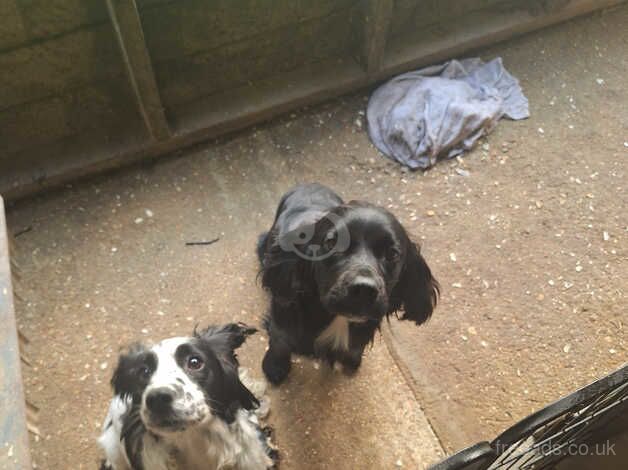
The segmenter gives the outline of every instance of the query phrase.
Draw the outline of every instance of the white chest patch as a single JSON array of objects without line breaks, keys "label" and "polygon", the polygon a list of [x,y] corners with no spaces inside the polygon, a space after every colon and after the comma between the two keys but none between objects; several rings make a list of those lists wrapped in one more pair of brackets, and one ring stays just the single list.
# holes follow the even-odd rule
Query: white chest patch
[{"label": "white chest patch", "polygon": [[343,350],[345,351],[349,349],[349,320],[343,316],[336,316],[333,320],[318,336],[315,341],[315,346],[318,348],[327,348],[335,350]]}]

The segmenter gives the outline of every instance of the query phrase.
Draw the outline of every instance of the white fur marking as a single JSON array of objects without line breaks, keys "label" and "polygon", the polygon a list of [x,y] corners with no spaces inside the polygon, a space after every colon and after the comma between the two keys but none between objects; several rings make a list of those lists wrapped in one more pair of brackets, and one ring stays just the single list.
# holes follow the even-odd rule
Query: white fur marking
[{"label": "white fur marking", "polygon": [[127,458],[123,445],[120,440],[120,436],[123,424],[122,418],[130,406],[131,398],[124,400],[119,396],[116,395],[112,400],[107,415],[103,424],[102,434],[98,439],[98,443],[104,451],[107,462],[116,470],[130,470],[130,464]]},{"label": "white fur marking", "polygon": [[[166,339],[150,349],[157,355],[157,369],[151,377],[150,382],[143,393],[143,405],[141,411],[143,421],[151,429],[150,416],[146,416],[145,398],[150,391],[157,388],[168,388],[175,391],[175,400],[173,404],[174,411],[179,417],[184,418],[190,422],[198,422],[211,418],[211,411],[206,402],[204,392],[178,365],[175,358],[175,354],[179,346],[190,341],[190,338],[182,337]],[[155,432],[162,434],[163,430],[156,428]],[[177,388],[184,391],[181,393],[176,393]],[[178,378],[182,383],[177,383]]]},{"label": "white fur marking", "polygon": [[349,319],[338,314],[332,321],[318,336],[315,341],[316,347],[327,347],[336,350],[349,350]]}]

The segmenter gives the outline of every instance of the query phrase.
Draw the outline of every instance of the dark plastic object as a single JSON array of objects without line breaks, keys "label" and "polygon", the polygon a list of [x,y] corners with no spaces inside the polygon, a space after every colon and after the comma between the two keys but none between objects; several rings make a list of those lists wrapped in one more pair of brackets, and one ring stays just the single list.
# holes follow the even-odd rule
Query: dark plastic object
[{"label": "dark plastic object", "polygon": [[[612,439],[608,432],[611,428],[616,436],[628,432],[628,364],[609,375],[565,397],[524,419],[504,432],[490,444],[482,442],[468,448],[431,467],[430,470],[507,470],[511,469],[524,470],[537,470],[553,468],[564,458],[577,459],[579,455],[571,451],[581,444],[592,444],[604,439]],[[609,456],[600,454],[596,468],[601,468],[610,462],[602,460]]]},{"label": "dark plastic object", "polygon": [[431,466],[429,470],[450,470],[454,469],[477,470],[485,470],[498,456],[488,442],[480,442],[457,453],[438,464]]}]

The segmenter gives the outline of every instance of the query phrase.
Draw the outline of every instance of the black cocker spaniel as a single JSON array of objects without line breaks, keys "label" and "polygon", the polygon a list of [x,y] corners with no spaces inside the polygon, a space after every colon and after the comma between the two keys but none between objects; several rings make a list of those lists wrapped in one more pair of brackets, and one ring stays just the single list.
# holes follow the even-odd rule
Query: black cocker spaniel
[{"label": "black cocker spaniel", "polygon": [[439,295],[439,285],[421,254],[418,245],[412,242],[401,223],[386,209],[361,201],[344,202],[334,191],[320,184],[312,183],[297,186],[284,195],[280,202],[270,231],[261,235],[258,244],[258,253],[262,267],[262,284],[271,294],[270,310],[265,320],[270,343],[262,364],[266,376],[274,384],[282,383],[290,371],[292,353],[320,358],[332,366],[338,361],[346,373],[353,373],[359,368],[366,345],[371,343],[384,318],[403,309],[402,319],[422,324],[431,316]]}]

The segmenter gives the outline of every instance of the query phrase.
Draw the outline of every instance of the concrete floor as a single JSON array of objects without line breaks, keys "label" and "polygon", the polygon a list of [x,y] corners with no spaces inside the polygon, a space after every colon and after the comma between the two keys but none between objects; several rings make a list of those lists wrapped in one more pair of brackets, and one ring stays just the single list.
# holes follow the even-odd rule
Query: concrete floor
[{"label": "concrete floor", "polygon": [[[605,14],[598,14],[481,51],[482,57],[502,56],[530,99],[532,119],[521,123],[503,122],[484,144],[461,161],[445,162],[426,173],[408,173],[373,150],[363,129],[364,93],[287,116],[228,139],[195,147],[172,158],[111,174],[19,203],[8,213],[11,230],[33,229],[18,238],[18,256],[29,293],[18,319],[21,330],[33,340],[28,352],[35,366],[24,371],[28,398],[41,407],[41,437],[32,441],[33,458],[40,469],[94,468],[100,455],[95,442],[110,394],[108,383],[119,349],[135,339],[149,341],[189,332],[197,325],[237,320],[258,325],[268,300],[256,281],[257,265],[254,252],[256,235],[270,225],[279,196],[297,181],[319,181],[335,188],[347,198],[367,199],[391,208],[423,246],[425,255],[444,287],[443,300],[431,323],[417,330],[393,325],[394,335],[415,335],[419,350],[399,354],[406,367],[414,363],[426,364],[407,383],[380,337],[354,379],[327,373],[307,359],[298,361],[286,385],[271,391],[273,402],[271,416],[286,469],[424,468],[443,457],[442,441],[448,451],[475,434],[490,435],[554,398],[626,362],[626,179],[628,135],[626,57],[628,5]],[[266,340],[260,333],[242,348],[241,361],[258,375]],[[186,247],[184,241],[221,238],[215,245]],[[456,173],[458,166],[470,172],[469,178]],[[438,439],[427,421],[426,414],[435,426]],[[502,357],[503,367],[492,367]]]}]

